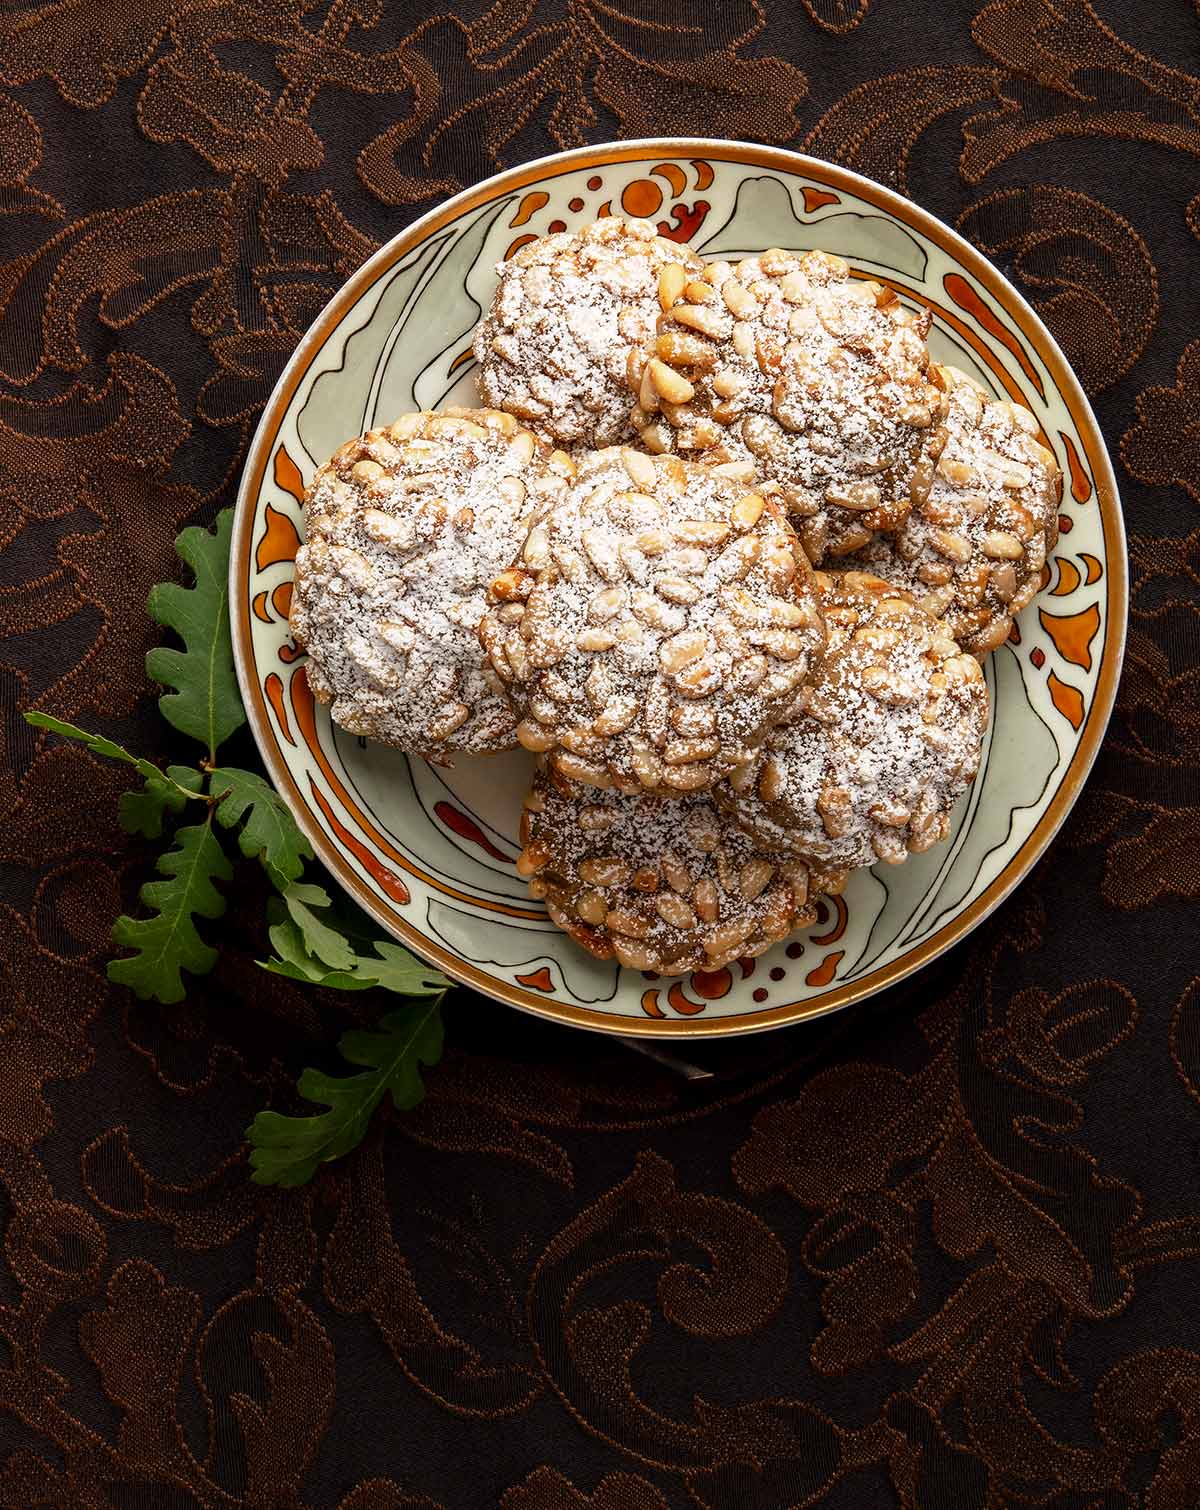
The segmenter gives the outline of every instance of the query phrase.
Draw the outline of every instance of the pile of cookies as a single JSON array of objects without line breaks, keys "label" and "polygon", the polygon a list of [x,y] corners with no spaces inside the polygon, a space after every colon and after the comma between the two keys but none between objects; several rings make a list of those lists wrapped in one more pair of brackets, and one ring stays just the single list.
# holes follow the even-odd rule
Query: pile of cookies
[{"label": "pile of cookies", "polygon": [[994,401],[967,375],[929,360],[928,320],[832,255],[771,250],[735,264],[703,261],[644,222],[614,218],[528,243],[499,268],[499,288],[474,340],[484,408],[407,415],[342,446],[309,487],[291,618],[313,692],[342,727],[436,761],[523,745],[539,757],[522,815],[519,869],[556,924],[594,953],[635,969],[678,975],[758,953],[815,917],[818,897],[840,891],[850,870],[922,851],[948,835],[951,809],[977,773],[989,704],[979,658],[1008,638],[1013,616],[1031,600],[1056,536],[1061,477],[1028,409]]}]

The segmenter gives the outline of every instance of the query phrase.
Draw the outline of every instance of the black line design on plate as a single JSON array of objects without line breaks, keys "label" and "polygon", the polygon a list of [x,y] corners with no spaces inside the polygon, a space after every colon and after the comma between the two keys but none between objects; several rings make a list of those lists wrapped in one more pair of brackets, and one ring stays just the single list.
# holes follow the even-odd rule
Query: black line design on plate
[{"label": "black line design on plate", "polygon": [[[312,407],[319,389],[324,390],[326,383],[332,381],[336,386],[338,377],[345,374],[352,344],[360,340],[377,318],[380,305],[395,282],[404,275],[418,269],[438,252],[450,238],[452,233],[447,233],[423,242],[406,258],[365,291],[345,318],[351,318],[368,296],[375,295],[370,311],[342,340],[337,367],[323,369],[316,374],[303,404],[295,414],[294,427],[299,445],[315,471],[346,436],[345,432],[326,449],[322,444],[314,449],[323,453],[318,461],[313,448],[305,438],[305,416]],[[408,302],[420,280],[419,276],[401,306]]]},{"label": "black line design on plate", "polygon": [[[381,833],[413,864],[436,875],[441,874],[410,841],[394,831],[365,794],[354,776],[354,762],[348,764],[339,737],[345,733],[330,721],[332,742],[340,764],[343,779],[360,807],[367,813]],[[479,855],[462,848],[428,812],[421,802],[412,773],[410,757],[399,751],[391,751],[396,760],[397,785],[404,788],[401,800],[412,804],[433,827],[439,838],[443,838],[467,860],[498,883],[507,878],[500,869],[493,871]],[[524,889],[501,890],[470,880],[441,876],[445,883],[472,889],[479,897],[509,905],[536,907]]]},{"label": "black line design on plate", "polygon": [[[386,423],[396,413],[421,407],[416,395],[416,387],[448,352],[459,347],[482,313],[481,306],[467,288],[467,280],[481,257],[483,246],[497,221],[514,201],[512,196],[496,206],[488,205],[471,219],[453,222],[454,239],[431,265],[386,338],[371,376],[370,407],[365,424],[378,422],[385,392],[398,386],[403,395],[402,401],[390,400],[382,417]],[[438,328],[456,315],[461,331],[404,381],[403,374],[398,381],[389,376],[398,351],[406,351],[405,334],[413,319],[419,319],[423,301],[432,292],[436,311],[429,324]],[[465,307],[461,313],[443,307],[461,295]],[[445,397],[444,391],[430,407],[439,407]],[[416,344],[419,350],[422,338],[419,333]]]},{"label": "black line design on plate", "polygon": [[[427,901],[426,920],[429,931],[441,944],[467,963],[482,966],[490,965],[501,971],[515,971],[543,965],[557,972],[567,996],[584,1005],[614,1001],[617,995],[621,972],[614,962],[604,963],[580,950],[564,959],[546,949],[544,941],[549,938],[564,941],[573,952],[578,949],[551,925],[540,928],[528,922],[512,919],[483,919],[431,896]],[[479,953],[471,954],[453,937],[448,925],[452,924],[478,943]],[[579,987],[585,971],[595,981],[596,991],[589,995]],[[513,946],[511,952],[496,947],[501,940]],[[513,959],[524,948],[531,952]],[[632,1013],[628,1013],[630,1021],[640,1020]],[[503,960],[493,956],[501,953],[508,955]],[[442,914],[441,927],[434,919]],[[491,953],[486,938],[491,940]]]},{"label": "black line design on plate", "polygon": [[[696,249],[708,260],[735,253],[750,254],[763,248],[745,246],[729,237],[723,246],[721,239],[741,216],[781,228],[781,235],[772,235],[771,245],[787,245],[782,233],[794,226],[800,234],[795,250],[823,249],[844,240],[834,222],[849,220],[878,223],[868,230],[868,243],[887,255],[842,254],[855,265],[863,262],[923,283],[928,265],[928,255],[921,243],[897,221],[883,214],[844,210],[814,219],[802,219],[797,215],[792,193],[782,179],[771,174],[741,179],[731,211],[725,222]],[[832,235],[825,235],[825,227],[832,227]]]}]

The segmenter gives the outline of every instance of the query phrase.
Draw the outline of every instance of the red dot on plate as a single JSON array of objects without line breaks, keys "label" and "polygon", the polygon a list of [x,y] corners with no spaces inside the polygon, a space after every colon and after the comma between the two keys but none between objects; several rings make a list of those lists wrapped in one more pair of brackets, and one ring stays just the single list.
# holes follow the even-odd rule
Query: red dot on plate
[{"label": "red dot on plate", "polygon": [[753,1000],[760,1003],[766,1000],[769,994],[766,989],[761,987],[755,989],[752,994]]},{"label": "red dot on plate", "polygon": [[1036,668],[1040,669],[1045,664],[1045,652],[1039,647],[1035,647],[1030,654],[1031,661]]},{"label": "red dot on plate", "polygon": [[804,952],[804,945],[798,942],[793,942],[788,945],[786,949],[787,956],[791,959],[796,959],[802,956]]},{"label": "red dot on plate", "polygon": [[648,981],[656,981],[660,979],[659,974],[649,971],[642,971],[643,978]]},{"label": "red dot on plate", "polygon": [[1059,519],[1059,528],[1061,533],[1065,534],[1070,533],[1073,527],[1073,522],[1071,518],[1065,515],[1060,514]]},{"label": "red dot on plate", "polygon": [[772,968],[769,973],[771,981],[779,981],[785,978],[786,972],[784,968],[776,966]]},{"label": "red dot on plate", "polygon": [[587,181],[587,188],[593,192],[599,190],[602,186],[603,179],[599,176],[592,176]]},{"label": "red dot on plate", "polygon": [[566,223],[558,218],[550,222],[548,230],[552,233],[562,232],[566,230]]},{"label": "red dot on plate", "polygon": [[578,197],[574,197],[569,200],[568,207],[573,212],[579,212],[583,207],[584,201]]}]

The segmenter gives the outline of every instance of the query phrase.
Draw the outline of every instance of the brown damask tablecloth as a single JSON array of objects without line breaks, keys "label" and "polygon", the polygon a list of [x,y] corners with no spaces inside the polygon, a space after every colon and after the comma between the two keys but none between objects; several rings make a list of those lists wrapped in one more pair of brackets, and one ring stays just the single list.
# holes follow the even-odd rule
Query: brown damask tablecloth
[{"label": "brown damask tablecloth", "polygon": [[[3,995],[0,999],[0,1503],[5,1507],[640,1510],[793,1506],[1193,1510],[1200,1502],[1200,781],[1200,172],[1200,16],[1191,0],[479,0],[439,11],[381,0],[8,0],[0,9],[0,658]],[[36,707],[169,755],[144,672],[149,585],[174,572],[173,535],[231,500],[254,420],[284,360],[324,302],[377,244],[454,189],[529,156],[607,137],[672,133],[723,135],[801,147],[895,186],[975,239],[1038,307],[1089,388],[1117,463],[1130,535],[1133,593],[1128,661],[1110,736],[1075,816],[1017,895],[964,945],[870,1006],[787,1032],[693,1051],[712,1079],[692,1082],[614,1042],[584,1039],[459,992],[448,1010],[449,1050],[418,1113],[377,1127],[363,1150],[294,1193],[249,1184],[241,1132],[259,1106],[286,1104],[303,1063],[330,1063],[337,1032],[381,1003],[304,991],[254,968],[266,946],[255,866],[241,868],[218,968],[178,1009],[147,1007],[104,981],[110,924],[145,876],[148,854],[115,826],[124,771],[26,727],[18,711]]]}]

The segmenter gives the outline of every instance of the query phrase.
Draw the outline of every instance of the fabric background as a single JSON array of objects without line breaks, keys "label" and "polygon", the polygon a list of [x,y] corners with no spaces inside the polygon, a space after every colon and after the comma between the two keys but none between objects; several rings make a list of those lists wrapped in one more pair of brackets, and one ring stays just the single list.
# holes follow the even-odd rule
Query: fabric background
[{"label": "fabric background", "polygon": [[[1200,14],[1191,0],[500,0],[445,8],[370,0],[7,0],[0,8],[0,947],[0,1505],[11,1507],[645,1510],[792,1506],[1194,1510],[1200,1502],[1200,781]],[[148,854],[114,824],[125,772],[27,728],[18,711],[37,707],[169,755],[144,672],[147,588],[174,572],[173,535],[231,501],[255,417],[289,352],[324,302],[373,248],[447,193],[527,157],[590,141],[674,132],[792,144],[894,185],[972,238],[1038,307],[1086,382],[1117,464],[1131,542],[1133,597],[1127,666],[1109,738],[1076,813],[1031,878],[969,942],[870,1006],[787,1032],[693,1051],[716,1079],[691,1085],[654,1061],[459,993],[448,1010],[449,1051],[418,1114],[377,1127],[363,1151],[291,1194],[249,1184],[241,1130],[265,1103],[287,1106],[304,1063],[333,1064],[337,1032],[380,1004],[302,991],[253,967],[265,949],[255,867],[240,868],[218,968],[178,1009],[147,1008],[104,982],[109,926],[146,876]]]}]

